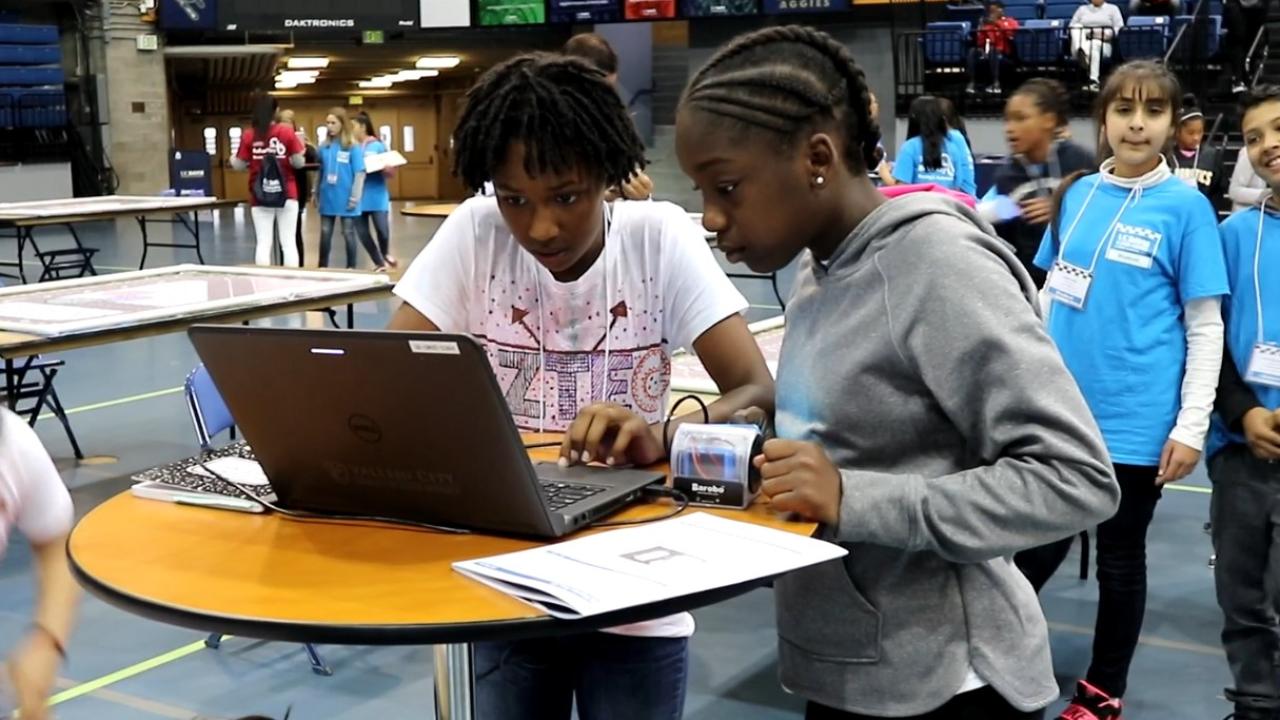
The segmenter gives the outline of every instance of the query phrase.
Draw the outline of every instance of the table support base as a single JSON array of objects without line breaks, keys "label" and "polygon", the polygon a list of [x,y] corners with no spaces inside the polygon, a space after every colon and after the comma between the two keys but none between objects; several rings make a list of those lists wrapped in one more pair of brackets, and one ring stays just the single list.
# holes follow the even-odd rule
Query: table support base
[{"label": "table support base", "polygon": [[435,686],[436,717],[440,720],[474,720],[474,679],[472,657],[472,648],[470,644],[448,644],[434,646]]}]

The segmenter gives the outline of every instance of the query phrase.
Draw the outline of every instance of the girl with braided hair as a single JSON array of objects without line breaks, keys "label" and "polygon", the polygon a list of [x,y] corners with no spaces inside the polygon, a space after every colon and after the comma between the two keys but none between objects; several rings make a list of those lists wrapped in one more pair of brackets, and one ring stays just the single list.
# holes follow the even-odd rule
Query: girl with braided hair
[{"label": "girl with braided hair", "polygon": [[[727,422],[735,412],[761,404],[772,410],[774,382],[742,315],[748,305],[716,263],[702,232],[681,208],[665,202],[605,202],[605,192],[644,166],[643,146],[622,103],[603,72],[574,57],[536,54],[517,57],[490,70],[470,91],[455,134],[455,170],[472,190],[492,181],[497,196],[471,198],[452,214],[408,269],[395,291],[405,301],[392,320],[392,329],[468,332],[483,342],[516,424],[525,431],[565,432],[560,463],[651,464],[664,458],[671,353],[678,347],[692,347],[723,394],[707,407],[710,422]],[[692,616],[685,614],[579,636],[476,644],[477,712],[485,720],[569,720],[575,700],[581,720],[676,720],[683,711]]]},{"label": "girl with braided hair", "polygon": [[681,166],[703,192],[705,229],[717,233],[721,247],[756,272],[775,271],[805,253],[786,315],[787,330],[777,373],[776,435],[755,460],[773,508],[821,522],[821,537],[849,548],[847,558],[789,574],[775,584],[782,684],[808,700],[807,718],[945,718],[949,720],[1036,718],[1058,696],[1044,618],[1034,591],[1010,560],[1018,550],[1074,534],[1112,514],[1119,495],[1096,424],[1037,315],[1034,285],[1014,254],[972,210],[934,193],[917,193],[886,201],[865,174],[879,140],[864,75],[846,48],[822,31],[782,25],[742,36],[719,51],[690,81],[677,113],[677,153]]}]

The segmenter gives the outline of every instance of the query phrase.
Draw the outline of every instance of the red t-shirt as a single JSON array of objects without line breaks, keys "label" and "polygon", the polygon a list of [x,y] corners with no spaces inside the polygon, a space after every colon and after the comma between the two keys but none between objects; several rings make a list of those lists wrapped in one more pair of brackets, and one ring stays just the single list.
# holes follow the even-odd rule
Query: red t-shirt
[{"label": "red t-shirt", "polygon": [[675,17],[675,0],[626,0],[625,7],[625,18],[629,20],[669,19]]},{"label": "red t-shirt", "polygon": [[1016,19],[1009,17],[1004,17],[994,23],[992,23],[985,19],[979,29],[977,39],[977,48],[985,53],[989,42],[992,49],[1002,54],[1010,54],[1013,37],[1019,28],[1019,24]]},{"label": "red t-shirt", "polygon": [[[261,170],[262,159],[266,156],[273,155],[280,169],[284,181],[287,199],[298,200],[298,189],[295,172],[288,160],[289,156],[305,153],[305,146],[290,127],[274,122],[269,128],[266,139],[262,140],[257,139],[253,128],[244,129],[237,154],[238,159],[249,163],[250,187],[252,188]],[[250,191],[250,203],[254,205],[253,195]]]}]

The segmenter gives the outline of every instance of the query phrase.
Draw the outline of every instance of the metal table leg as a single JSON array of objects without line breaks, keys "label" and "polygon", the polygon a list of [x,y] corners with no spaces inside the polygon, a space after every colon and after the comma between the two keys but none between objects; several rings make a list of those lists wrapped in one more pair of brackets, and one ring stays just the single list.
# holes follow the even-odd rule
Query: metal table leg
[{"label": "metal table leg", "polygon": [[475,715],[474,702],[474,678],[472,660],[472,648],[470,644],[450,644],[434,646],[436,705],[436,717],[440,720],[474,720]]},{"label": "metal table leg", "polygon": [[14,363],[13,359],[9,357],[4,357],[5,379],[5,397],[7,407],[11,410],[14,408],[17,401],[17,387]]},{"label": "metal table leg", "polygon": [[354,329],[354,303],[348,303],[347,306],[346,317],[347,315],[347,329]]}]

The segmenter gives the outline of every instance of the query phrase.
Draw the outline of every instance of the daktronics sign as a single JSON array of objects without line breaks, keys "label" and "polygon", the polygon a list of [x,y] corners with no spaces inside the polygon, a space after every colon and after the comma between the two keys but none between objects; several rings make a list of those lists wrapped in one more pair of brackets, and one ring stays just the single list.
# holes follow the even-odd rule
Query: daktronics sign
[{"label": "daktronics sign", "polygon": [[419,0],[312,0],[219,0],[218,9],[219,29],[240,32],[267,31],[355,31],[376,29],[387,30],[418,27],[419,23]]}]

